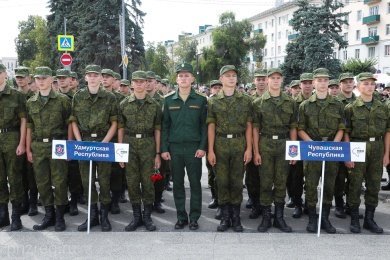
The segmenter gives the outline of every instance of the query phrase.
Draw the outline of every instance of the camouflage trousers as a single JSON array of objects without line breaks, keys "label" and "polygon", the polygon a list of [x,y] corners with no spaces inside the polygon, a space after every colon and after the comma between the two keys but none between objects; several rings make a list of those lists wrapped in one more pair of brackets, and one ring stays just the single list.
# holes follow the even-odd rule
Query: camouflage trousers
[{"label": "camouflage trousers", "polygon": [[[19,132],[9,132],[7,133],[1,133],[0,136],[0,203],[8,203],[9,201],[18,203],[22,202],[23,193],[22,176],[21,172],[18,168],[18,158],[16,155],[16,149],[18,145],[19,141]],[[7,188],[9,183],[9,189]]]},{"label": "camouflage trousers", "polygon": [[143,202],[144,205],[149,205],[153,203],[155,194],[154,185],[150,178],[154,171],[154,164],[155,154],[156,154],[154,137],[151,137],[139,139],[132,137],[125,136],[124,142],[130,144],[129,151],[129,160],[126,166],[126,174],[129,196],[130,200],[132,204],[140,204]]},{"label": "camouflage trousers", "polygon": [[[317,189],[322,173],[322,162],[318,161],[304,161],[303,168],[304,166],[305,186],[305,192],[306,194],[305,199],[307,203],[308,207],[315,207],[318,201],[318,194]],[[327,205],[331,205],[332,203],[334,192],[335,183],[337,172],[338,172],[339,162],[325,162],[324,185],[324,191],[323,204]]]},{"label": "camouflage trousers", "polygon": [[339,167],[338,173],[336,178],[335,185],[334,197],[341,197],[345,194],[348,194],[348,187],[349,183],[348,178],[348,170],[346,167],[344,162],[340,162]]},{"label": "camouflage trousers", "polygon": [[260,204],[263,206],[269,206],[273,203],[284,204],[285,202],[286,190],[286,186],[288,171],[289,162],[285,160],[285,146],[286,140],[284,139],[275,140],[268,138],[262,137],[260,143],[259,150],[260,148],[260,154],[262,158],[262,163],[260,167]]},{"label": "camouflage trousers", "polygon": [[218,186],[218,205],[224,205],[228,204],[235,205],[240,205],[243,199],[243,178],[245,169],[243,159],[246,146],[246,142],[245,137],[232,138],[230,139],[216,136],[214,148],[216,156],[216,163],[215,167],[216,179]]},{"label": "camouflage trousers", "polygon": [[68,162],[65,160],[55,160],[51,159],[52,155],[52,143],[33,142],[31,146],[33,157],[33,166],[38,189],[43,206],[60,205],[64,205],[68,204],[68,199],[67,195],[68,189]]},{"label": "camouflage trousers", "polygon": [[378,204],[378,195],[380,188],[381,179],[383,172],[383,165],[382,163],[384,150],[384,146],[383,141],[377,141],[373,142],[366,142],[366,162],[355,162],[355,167],[350,170],[348,174],[349,182],[349,192],[347,198],[348,203],[350,207],[359,207],[361,202],[360,197],[363,178],[365,181],[366,190],[364,196],[365,201],[365,205],[376,207]]},{"label": "camouflage trousers", "polygon": [[249,198],[251,198],[255,203],[259,203],[260,191],[260,178],[259,171],[260,171],[259,167],[254,164],[252,159],[251,163],[250,161],[246,166],[245,177],[245,183],[247,190]]}]

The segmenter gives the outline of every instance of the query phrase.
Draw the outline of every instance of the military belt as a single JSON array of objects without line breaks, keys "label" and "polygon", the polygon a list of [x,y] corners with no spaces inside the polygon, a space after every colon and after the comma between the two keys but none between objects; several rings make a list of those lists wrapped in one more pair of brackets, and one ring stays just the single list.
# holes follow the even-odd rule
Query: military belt
[{"label": "military belt", "polygon": [[40,138],[32,138],[32,141],[39,142],[48,143],[53,141],[54,140],[62,140],[67,139],[63,136],[52,136],[54,137]]},{"label": "military belt", "polygon": [[288,139],[289,137],[289,135],[287,134],[282,134],[274,135],[262,133],[260,133],[261,138],[262,137],[269,138],[275,140],[284,139]]},{"label": "military belt", "polygon": [[11,128],[6,128],[0,129],[0,134],[3,133],[11,132],[15,132],[19,131],[19,128],[13,127]]},{"label": "military belt", "polygon": [[138,139],[152,137],[155,135],[152,133],[128,133],[126,132],[124,133],[130,137],[134,137]]},{"label": "military belt", "polygon": [[244,133],[234,134],[223,134],[217,133],[216,135],[219,137],[227,138],[229,139],[233,138],[237,138],[245,136],[245,134]]},{"label": "military belt", "polygon": [[357,138],[351,137],[351,140],[356,141],[366,141],[370,142],[379,141],[383,140],[383,136],[378,136],[380,137],[375,137],[361,138]]},{"label": "military belt", "polygon": [[99,132],[82,132],[81,134],[83,139],[84,137],[91,138],[101,138],[105,137],[107,133],[105,132],[97,131]]}]

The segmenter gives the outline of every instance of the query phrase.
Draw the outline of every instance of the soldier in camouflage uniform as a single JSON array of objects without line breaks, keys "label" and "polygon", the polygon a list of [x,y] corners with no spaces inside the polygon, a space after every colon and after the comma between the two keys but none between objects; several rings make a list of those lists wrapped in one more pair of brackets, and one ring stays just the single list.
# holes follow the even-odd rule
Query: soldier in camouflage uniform
[{"label": "soldier in camouflage uniform", "polygon": [[[66,160],[52,160],[52,140],[67,140],[70,126],[68,123],[71,112],[71,100],[66,96],[51,89],[50,87],[52,80],[52,70],[47,67],[37,67],[35,70],[35,79],[39,90],[40,91],[27,101],[27,109],[28,113],[27,124],[26,150],[28,160],[33,164],[38,190],[40,194],[40,198],[45,209],[45,215],[41,224],[32,226],[34,230],[43,230],[50,226],[55,225],[55,231],[64,231],[66,227],[64,219],[65,208],[68,203],[67,193],[68,179],[67,173],[68,165]],[[54,208],[55,204],[56,210]]]},{"label": "soldier in camouflage uniform", "polygon": [[[343,106],[341,102],[332,97],[328,93],[329,75],[329,71],[323,68],[319,68],[313,71],[316,93],[302,103],[299,108],[298,131],[299,137],[304,141],[332,141],[339,142],[342,140],[343,134],[345,128]],[[321,176],[321,162],[305,161],[304,166],[306,200],[309,212],[309,222],[306,229],[309,232],[317,232],[317,218],[316,214],[317,194],[318,183]],[[322,208],[321,227],[328,233],[335,233],[336,229],[332,225],[329,220],[329,214],[334,192],[335,181],[338,169],[338,162],[327,162],[325,169],[324,192],[324,196]]]},{"label": "soldier in camouflage uniform", "polygon": [[130,81],[125,79],[124,79],[120,81],[120,93],[124,95],[124,96],[128,96],[131,95],[130,90]]},{"label": "soldier in camouflage uniform", "polygon": [[333,79],[329,81],[328,91],[330,96],[337,97],[340,93],[339,80],[337,79]]},{"label": "soldier in camouflage uniform", "polygon": [[[126,174],[128,182],[129,197],[132,204],[134,220],[124,229],[127,231],[135,231],[143,222],[147,230],[154,231],[156,228],[151,218],[151,214],[153,209],[154,195],[154,186],[150,177],[153,173],[153,169],[159,169],[161,163],[160,154],[160,139],[161,119],[162,113],[161,106],[146,93],[146,73],[143,71],[137,71],[132,73],[132,84],[135,92],[120,103],[119,112],[120,118],[118,138],[120,143],[130,143],[129,161],[126,165]],[[141,213],[141,206],[142,202],[144,206],[144,214],[142,220]],[[123,162],[120,166],[124,167]]]},{"label": "soldier in camouflage uniform", "polygon": [[388,106],[382,103],[373,96],[376,78],[370,73],[360,73],[357,77],[360,96],[354,101],[345,107],[345,111],[347,126],[345,137],[345,141],[358,142],[366,142],[366,158],[365,162],[347,162],[346,165],[350,170],[348,173],[349,183],[349,192],[347,198],[351,211],[351,221],[350,230],[354,233],[360,233],[361,231],[359,220],[359,207],[361,202],[360,198],[362,181],[365,181],[366,190],[364,195],[365,209],[365,215],[363,228],[367,229],[374,233],[383,233],[383,229],[376,224],[374,220],[375,209],[378,204],[378,196],[383,169],[389,164],[390,134],[390,112]]},{"label": "soldier in camouflage uniform", "polygon": [[293,99],[297,98],[300,92],[301,92],[300,85],[300,80],[295,80],[291,81],[289,85],[291,96]]},{"label": "soldier in camouflage uniform", "polygon": [[22,224],[20,217],[21,213],[21,206],[23,195],[22,176],[20,171],[17,166],[20,161],[19,157],[25,153],[26,118],[25,98],[24,95],[7,84],[6,79],[7,75],[5,66],[0,63],[0,228],[10,225],[8,206],[10,200],[12,204],[11,227],[11,231],[21,230]]},{"label": "soldier in camouflage uniform", "polygon": [[[275,211],[274,226],[285,232],[290,232],[293,230],[284,222],[284,208],[286,192],[286,184],[288,173],[288,168],[289,162],[285,160],[285,148],[286,140],[297,140],[297,109],[295,101],[281,90],[283,79],[282,73],[280,69],[270,69],[268,72],[268,91],[258,98],[253,102],[254,120],[253,128],[254,155],[253,160],[255,165],[260,165],[260,203],[262,206],[262,212],[263,218],[261,223],[258,228],[258,232],[266,232],[271,226],[271,204],[275,203]],[[296,163],[293,160],[291,164]]]},{"label": "soldier in camouflage uniform", "polygon": [[[101,79],[101,67],[97,65],[87,65],[85,71],[85,76],[88,86],[82,89],[75,94],[72,104],[72,116],[69,118],[72,123],[72,130],[77,141],[83,141],[110,142],[117,132],[118,109],[116,98],[114,94],[106,90],[100,85]],[[108,218],[109,207],[111,203],[110,188],[111,163],[103,162],[93,162],[93,173],[97,171],[100,189],[99,199],[101,203],[101,227],[102,231],[111,231],[111,225]],[[97,204],[98,200],[98,196],[95,184],[96,179],[96,175],[92,174],[91,216],[90,227],[99,225],[99,212]],[[89,176],[89,162],[81,161],[79,163],[83,186],[85,197],[88,198]],[[80,231],[87,231],[87,220],[77,228]]]},{"label": "soldier in camouflage uniform", "polygon": [[70,74],[71,79],[70,84],[70,88],[73,93],[76,93],[78,91],[79,87],[79,83],[78,76],[76,72],[71,71]]},{"label": "soldier in camouflage uniform", "polygon": [[[207,120],[208,126],[208,159],[210,164],[215,168],[218,187],[218,202],[222,211],[222,218],[217,230],[224,232],[232,225],[235,232],[242,232],[243,230],[240,219],[240,208],[243,197],[242,193],[243,189],[242,183],[245,166],[251,161],[252,157],[252,101],[250,97],[236,90],[237,78],[237,69],[232,65],[226,65],[221,68],[219,78],[223,85],[222,90],[219,94],[209,99]],[[229,212],[232,211],[232,216]]]},{"label": "soldier in camouflage uniform", "polygon": [[121,76],[119,73],[115,72],[113,72],[114,78],[115,78],[114,82],[112,86],[113,90],[117,92],[120,92]]}]

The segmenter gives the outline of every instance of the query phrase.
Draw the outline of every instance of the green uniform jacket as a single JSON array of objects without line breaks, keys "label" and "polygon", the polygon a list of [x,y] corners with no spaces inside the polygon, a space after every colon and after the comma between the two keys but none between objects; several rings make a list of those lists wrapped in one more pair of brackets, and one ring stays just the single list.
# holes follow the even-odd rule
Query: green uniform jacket
[{"label": "green uniform jacket", "polygon": [[344,106],[345,106],[350,103],[351,103],[356,100],[356,96],[353,92],[352,95],[352,97],[348,99],[341,93],[337,95],[336,98],[338,100],[344,104]]},{"label": "green uniform jacket", "polygon": [[206,123],[207,111],[207,98],[191,89],[190,95],[185,102],[181,99],[177,90],[165,96],[163,110],[162,141],[161,148],[161,152],[169,152],[169,143],[177,143],[198,142],[199,144],[198,149],[206,151],[207,139],[207,127]]},{"label": "green uniform jacket", "polygon": [[49,94],[48,99],[45,103],[42,103],[39,92],[37,93],[27,101],[27,109],[28,113],[27,122],[27,128],[30,128],[32,131],[32,136],[33,140],[35,139],[54,138],[65,139],[67,138],[67,134],[69,119],[71,112],[71,101],[67,96],[57,92],[51,90]]},{"label": "green uniform jacket", "polygon": [[26,114],[25,97],[22,93],[12,88],[7,84],[4,89],[0,94],[0,129],[4,129],[13,128],[18,132],[20,128],[20,118],[26,118]]}]

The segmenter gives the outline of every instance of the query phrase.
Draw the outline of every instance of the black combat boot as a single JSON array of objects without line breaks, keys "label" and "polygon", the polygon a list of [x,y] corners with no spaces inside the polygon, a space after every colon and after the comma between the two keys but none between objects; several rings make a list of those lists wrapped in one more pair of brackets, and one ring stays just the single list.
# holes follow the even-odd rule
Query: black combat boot
[{"label": "black combat boot", "polygon": [[139,204],[134,204],[132,205],[133,213],[133,219],[130,224],[125,227],[125,231],[134,231],[139,227],[143,225],[143,222],[141,212],[141,205]]},{"label": "black combat boot", "polygon": [[156,226],[154,225],[152,220],[151,218],[151,214],[153,209],[153,205],[151,204],[147,205],[144,205],[144,210],[143,219],[146,230],[150,231],[154,231],[156,230]]},{"label": "black combat boot", "polygon": [[37,202],[38,198],[38,193],[36,192],[31,192],[30,190],[29,207],[28,216],[34,216],[38,214]]},{"label": "black combat boot", "polygon": [[78,198],[79,195],[76,193],[71,193],[71,198],[69,202],[69,215],[71,216],[75,216],[79,214],[78,208],[77,204]]},{"label": "black combat boot", "polygon": [[11,231],[16,231],[22,229],[22,223],[20,217],[21,216],[20,212],[21,208],[21,204],[19,203],[12,203],[12,210],[11,221],[12,219],[11,226]]},{"label": "black combat boot", "polygon": [[229,205],[227,204],[225,205],[220,205],[219,208],[220,206],[222,217],[219,226],[217,227],[217,231],[223,232],[227,230],[231,225],[230,214],[229,209]]},{"label": "black combat boot", "polygon": [[307,232],[314,233],[316,233],[318,228],[318,220],[316,212],[316,207],[307,207],[308,212],[309,220],[308,224],[306,228]]},{"label": "black combat boot", "polygon": [[323,229],[328,233],[332,234],[336,233],[336,229],[334,228],[329,220],[330,209],[331,205],[323,204],[322,208],[321,225],[321,229]]},{"label": "black combat boot", "polygon": [[41,224],[34,225],[33,228],[35,230],[39,230],[37,231],[44,230],[49,227],[55,225],[55,220],[56,216],[55,215],[55,211],[54,206],[45,206],[45,215],[43,219]]},{"label": "black combat boot", "polygon": [[218,206],[216,214],[214,218],[218,220],[221,220],[222,218],[222,211],[220,206]]},{"label": "black combat boot", "polygon": [[233,211],[232,220],[232,227],[235,232],[243,232],[243,227],[240,220],[240,205],[232,205],[232,213]]},{"label": "black combat boot", "polygon": [[344,201],[342,196],[339,196],[335,197],[335,204],[336,204],[334,213],[336,217],[344,219],[346,218],[346,214],[344,208]]},{"label": "black combat boot", "polygon": [[286,224],[286,223],[284,219],[284,204],[282,203],[275,203],[275,216],[273,224],[273,226],[284,232],[288,232],[286,233],[292,232],[292,228]]},{"label": "black combat boot", "polygon": [[8,205],[5,203],[1,203],[0,206],[0,228],[10,225],[9,213],[8,209]]},{"label": "black combat boot", "polygon": [[[91,210],[90,217],[90,228],[95,227],[93,226],[97,226],[100,224],[99,221],[99,212],[97,204],[95,203],[96,204],[91,204],[90,212]],[[85,222],[78,226],[78,231],[87,231],[88,225],[88,219],[86,219]]]},{"label": "black combat boot", "polygon": [[65,207],[67,206],[63,205],[59,205],[61,206],[56,206],[56,218],[55,227],[55,231],[58,232],[64,231],[66,228],[65,219],[64,221]]},{"label": "black combat boot", "polygon": [[153,210],[160,214],[166,213],[165,212],[165,211],[162,206],[161,201],[162,195],[162,191],[158,192],[155,192],[155,199],[152,209],[153,207]]},{"label": "black combat boot", "polygon": [[109,206],[109,204],[101,204],[100,217],[101,229],[103,232],[107,232],[112,230],[112,228],[110,222],[108,218]]},{"label": "black combat boot", "polygon": [[251,212],[249,215],[250,220],[251,219],[255,219],[259,218],[260,214],[261,216],[262,208],[261,206],[258,202],[252,207]]},{"label": "black combat boot", "polygon": [[287,208],[294,208],[295,206],[295,204],[293,198],[290,197],[289,200],[286,205]]},{"label": "black combat boot", "polygon": [[361,230],[359,218],[359,207],[352,207],[350,208],[351,214],[350,213],[351,217],[350,231],[353,233],[361,233]]},{"label": "black combat boot", "polygon": [[120,214],[119,200],[120,196],[120,192],[112,192],[111,205],[111,209],[110,207],[111,213],[112,214]]},{"label": "black combat boot", "polygon": [[28,213],[29,209],[29,198],[28,191],[26,191],[23,196],[21,205],[20,214],[23,215]]},{"label": "black combat boot", "polygon": [[268,229],[272,226],[271,219],[271,206],[263,206],[262,209],[262,220],[260,224],[257,229],[258,231],[259,232],[263,232],[261,233],[267,232]]},{"label": "black combat boot", "polygon": [[371,232],[376,233],[378,234],[383,233],[383,228],[379,227],[374,220],[375,207],[374,206],[366,205],[365,215],[364,219],[363,228],[370,230]]}]

